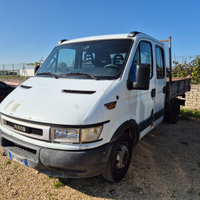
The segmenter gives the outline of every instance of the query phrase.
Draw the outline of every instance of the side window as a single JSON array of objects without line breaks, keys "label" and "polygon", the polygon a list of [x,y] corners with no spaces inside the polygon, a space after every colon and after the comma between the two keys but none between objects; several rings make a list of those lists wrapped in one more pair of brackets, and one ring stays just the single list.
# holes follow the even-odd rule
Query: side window
[{"label": "side window", "polygon": [[157,78],[159,79],[164,78],[164,63],[163,54],[163,50],[161,48],[157,47],[156,48],[156,64]]},{"label": "side window", "polygon": [[152,72],[153,72],[152,57],[152,51],[151,44],[147,42],[140,42],[140,63],[145,64],[150,64],[150,78],[151,78],[153,74]]},{"label": "side window", "polygon": [[136,65],[141,63],[142,64],[150,64],[150,78],[152,77],[153,73],[152,55],[152,51],[151,44],[147,42],[142,41],[138,46],[137,50],[136,51],[132,66],[132,79],[134,83],[136,79],[135,80],[136,70]]}]

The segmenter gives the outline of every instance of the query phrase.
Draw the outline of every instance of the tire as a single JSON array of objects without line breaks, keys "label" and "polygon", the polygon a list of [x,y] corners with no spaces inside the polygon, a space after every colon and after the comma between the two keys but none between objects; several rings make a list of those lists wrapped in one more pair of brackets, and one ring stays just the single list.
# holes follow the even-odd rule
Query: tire
[{"label": "tire", "polygon": [[132,153],[132,143],[133,143],[131,138],[126,132],[122,132],[124,133],[117,139],[113,145],[108,162],[105,170],[103,173],[104,178],[112,182],[117,182],[119,181],[125,176],[130,164]]},{"label": "tire", "polygon": [[176,102],[174,106],[174,108],[172,112],[170,114],[169,112],[168,120],[170,124],[176,124],[178,121],[179,120],[180,106],[178,102]]},{"label": "tire", "polygon": [[165,110],[163,121],[165,123],[169,123],[169,112],[166,112]]}]

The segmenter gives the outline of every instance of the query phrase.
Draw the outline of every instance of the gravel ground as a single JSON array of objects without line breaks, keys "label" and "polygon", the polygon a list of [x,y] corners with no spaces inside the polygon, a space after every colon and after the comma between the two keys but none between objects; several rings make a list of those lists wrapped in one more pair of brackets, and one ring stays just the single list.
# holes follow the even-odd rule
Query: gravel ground
[{"label": "gravel ground", "polygon": [[200,120],[183,121],[181,120],[175,125],[171,125],[162,123],[151,132],[143,138],[133,150],[133,155],[131,164],[127,174],[121,182],[117,183],[111,183],[105,180],[101,175],[96,177],[84,179],[59,179],[50,177],[39,173],[35,170],[12,161],[7,157],[3,156],[3,151],[0,147],[0,199],[76,199],[146,199],[150,200],[161,199],[168,200],[166,199],[200,200]]}]

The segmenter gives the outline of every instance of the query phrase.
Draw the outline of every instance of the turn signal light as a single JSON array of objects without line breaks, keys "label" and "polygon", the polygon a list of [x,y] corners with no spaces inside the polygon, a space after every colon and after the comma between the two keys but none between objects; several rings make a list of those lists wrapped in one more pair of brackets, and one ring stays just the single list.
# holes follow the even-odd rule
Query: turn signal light
[{"label": "turn signal light", "polygon": [[109,109],[114,109],[116,106],[116,100],[115,102],[111,102],[106,104],[103,104]]}]

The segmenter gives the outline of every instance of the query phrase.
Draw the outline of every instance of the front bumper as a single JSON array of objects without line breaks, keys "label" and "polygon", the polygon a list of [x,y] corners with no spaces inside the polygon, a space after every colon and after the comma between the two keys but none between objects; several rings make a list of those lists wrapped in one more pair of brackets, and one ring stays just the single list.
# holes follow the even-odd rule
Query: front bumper
[{"label": "front bumper", "polygon": [[101,146],[93,149],[81,150],[77,151],[61,150],[46,148],[39,146],[33,145],[24,141],[19,140],[6,134],[0,130],[0,144],[8,157],[12,158],[12,155],[23,159],[26,165],[39,171],[50,176],[60,177],[65,178],[82,178],[95,176],[101,174],[105,170],[107,162],[109,157],[112,144],[110,143]]}]

